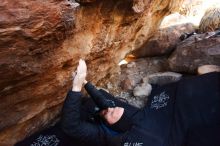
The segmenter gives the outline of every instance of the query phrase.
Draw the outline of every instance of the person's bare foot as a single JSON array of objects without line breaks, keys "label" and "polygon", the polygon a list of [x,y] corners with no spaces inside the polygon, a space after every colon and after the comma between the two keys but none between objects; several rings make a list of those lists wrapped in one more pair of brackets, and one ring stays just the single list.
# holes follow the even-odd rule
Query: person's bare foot
[{"label": "person's bare foot", "polygon": [[214,65],[204,65],[199,67],[198,67],[197,71],[199,75],[208,73],[213,72],[220,72],[220,66]]}]

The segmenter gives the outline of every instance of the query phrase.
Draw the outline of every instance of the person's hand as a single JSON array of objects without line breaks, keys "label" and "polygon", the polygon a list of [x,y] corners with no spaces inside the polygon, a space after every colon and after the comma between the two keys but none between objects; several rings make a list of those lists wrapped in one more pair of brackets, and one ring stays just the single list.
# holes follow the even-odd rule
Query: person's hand
[{"label": "person's hand", "polygon": [[86,79],[87,72],[87,68],[86,64],[84,60],[80,59],[79,62],[77,69],[77,71],[72,73],[73,77],[73,84],[72,91],[76,91],[77,92],[81,91],[83,84],[84,83],[86,82],[85,78]]}]

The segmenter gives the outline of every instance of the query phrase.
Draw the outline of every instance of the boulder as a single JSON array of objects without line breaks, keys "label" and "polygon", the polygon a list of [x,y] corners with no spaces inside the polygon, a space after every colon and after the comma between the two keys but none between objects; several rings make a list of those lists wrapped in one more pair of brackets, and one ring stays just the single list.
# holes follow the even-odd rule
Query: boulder
[{"label": "boulder", "polygon": [[173,13],[169,15],[164,18],[160,25],[160,29],[172,27],[173,26],[177,26],[182,24],[183,25],[189,23],[190,23],[185,16],[180,14],[177,12],[175,13]]},{"label": "boulder", "polygon": [[215,32],[209,32],[211,33],[199,34],[192,36],[179,44],[176,49],[169,58],[168,62],[169,62],[170,69],[175,72],[196,73],[197,73],[197,69],[199,66],[206,65],[220,65],[220,36],[215,36]]},{"label": "boulder", "polygon": [[132,90],[134,86],[135,85],[134,80],[131,79],[131,78],[127,78],[121,82],[121,86],[122,90]]},{"label": "boulder", "polygon": [[199,32],[202,33],[215,31],[216,29],[220,29],[220,5],[219,7],[209,8],[205,13],[201,20],[199,27]]},{"label": "boulder", "polygon": [[[145,84],[142,88],[142,84],[144,84],[148,82],[143,82],[143,78],[151,74],[159,72],[164,72],[168,70],[167,66],[168,66],[166,57],[154,57],[152,58],[141,58],[127,64],[121,65],[120,68],[120,72],[115,73],[108,77],[108,80],[103,79],[98,82],[99,85],[108,89],[110,93],[117,97],[123,98],[127,100],[129,104],[133,105],[133,106],[141,108],[144,107],[147,100],[147,96],[150,92],[148,90],[144,90],[146,89]],[[134,90],[138,90],[137,94],[132,92],[136,86],[138,88]],[[133,96],[135,95],[133,94],[137,95],[139,96]],[[144,88],[143,90],[141,89]]]},{"label": "boulder", "polygon": [[118,1],[112,0],[101,0],[94,2],[91,0],[78,0],[82,2],[89,2],[84,5],[75,5],[74,0],[69,1],[65,0],[2,0],[0,4],[0,69],[0,146],[6,146],[14,145],[17,142],[49,125],[54,121],[59,118],[60,111],[67,92],[71,86],[71,72],[76,68],[79,58],[84,58],[88,66],[88,80],[96,84],[101,80],[108,80],[108,77],[119,68],[118,63],[127,53],[140,47],[152,34],[158,27],[163,17],[173,11],[178,9],[183,0],[168,0],[161,3],[161,0],[150,1],[146,4],[143,0],[144,8],[142,11],[142,5],[137,9],[141,9],[142,13],[137,13],[132,10],[133,4],[133,0],[129,1],[123,0]]},{"label": "boulder", "polygon": [[191,33],[195,31],[194,26],[194,25],[190,23],[185,23],[187,24],[182,24],[168,27],[160,29],[155,33],[153,34],[155,35],[151,38],[139,48],[133,51],[127,55],[128,59],[130,56],[135,56],[136,58],[145,57],[149,57],[166,55],[171,53],[175,48],[178,43],[181,42],[180,37],[183,33]]},{"label": "boulder", "polygon": [[149,96],[152,90],[152,86],[149,84],[142,83],[142,84],[135,87],[133,91],[133,95],[137,97],[142,96],[140,97],[145,96]]},{"label": "boulder", "polygon": [[178,81],[181,79],[182,75],[182,74],[177,73],[173,72],[164,72],[162,73],[156,73],[146,76],[148,77],[143,78],[143,82],[146,83],[153,84],[162,85]]},{"label": "boulder", "polygon": [[[124,90],[133,90],[134,88],[135,87],[142,83],[144,77],[157,72],[166,71],[167,69],[166,67],[168,66],[166,61],[168,60],[164,57],[154,57],[152,58],[140,58],[133,62],[131,62],[126,65],[121,66],[121,74],[119,75],[117,80],[121,81],[120,87]],[[113,82],[116,82],[114,79]]]},{"label": "boulder", "polygon": [[71,80],[69,69],[73,68],[74,64],[74,57],[69,53],[67,48],[63,49],[62,45],[66,39],[73,34],[74,24],[75,23],[73,14],[75,9],[69,2],[53,0],[46,1],[36,0],[32,1],[26,0],[2,0],[0,4],[0,72],[0,146],[8,146],[12,145],[33,133],[46,127],[58,118],[66,92],[70,88]]}]

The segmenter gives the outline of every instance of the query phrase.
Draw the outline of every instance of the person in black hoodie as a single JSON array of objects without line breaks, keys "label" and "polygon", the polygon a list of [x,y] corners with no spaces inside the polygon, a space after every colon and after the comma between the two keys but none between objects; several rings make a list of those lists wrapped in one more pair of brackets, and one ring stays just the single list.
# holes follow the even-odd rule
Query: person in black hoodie
[{"label": "person in black hoodie", "polygon": [[[90,83],[85,80],[87,70],[86,65],[84,60],[80,60],[77,69],[77,73],[74,77],[72,90],[68,92],[62,111],[61,125],[64,132],[68,135],[86,145],[103,146],[220,146],[220,141],[219,137],[220,133],[220,73],[216,72],[204,74],[200,76],[184,78],[177,82],[159,86],[153,89],[151,94],[148,98],[148,102],[144,108],[139,109],[115,99],[112,95],[102,90],[98,90]],[[81,90],[84,82],[85,88],[92,98],[99,110],[98,121],[93,121],[83,118],[81,102]]]}]

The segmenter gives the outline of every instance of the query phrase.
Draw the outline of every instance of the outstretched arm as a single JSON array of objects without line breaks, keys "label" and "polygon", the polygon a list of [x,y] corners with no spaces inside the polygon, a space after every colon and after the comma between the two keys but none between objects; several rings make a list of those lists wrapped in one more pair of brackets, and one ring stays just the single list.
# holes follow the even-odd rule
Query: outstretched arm
[{"label": "outstretched arm", "polygon": [[114,107],[116,106],[114,101],[109,99],[102,94],[102,92],[95,88],[97,87],[94,86],[89,82],[85,84],[85,88],[88,93],[96,104],[100,109],[101,110]]},{"label": "outstretched arm", "polygon": [[101,145],[105,143],[103,130],[101,129],[99,125],[97,125],[84,121],[83,122],[80,118],[80,114],[81,102],[80,97],[83,95],[80,93],[84,80],[85,82],[86,74],[86,69],[87,71],[86,65],[84,60],[80,60],[77,68],[77,72],[74,76],[72,91],[69,91],[65,100],[63,108],[62,113],[61,125],[64,132],[68,135],[80,141],[95,145]]},{"label": "outstretched arm", "polygon": [[83,122],[80,118],[80,114],[81,102],[80,97],[83,95],[79,92],[71,91],[68,92],[63,108],[62,113],[62,121],[61,119],[62,130],[68,135],[80,141],[81,141],[95,145],[103,144],[104,142],[104,134],[102,130],[99,125],[97,125],[84,121]]}]

